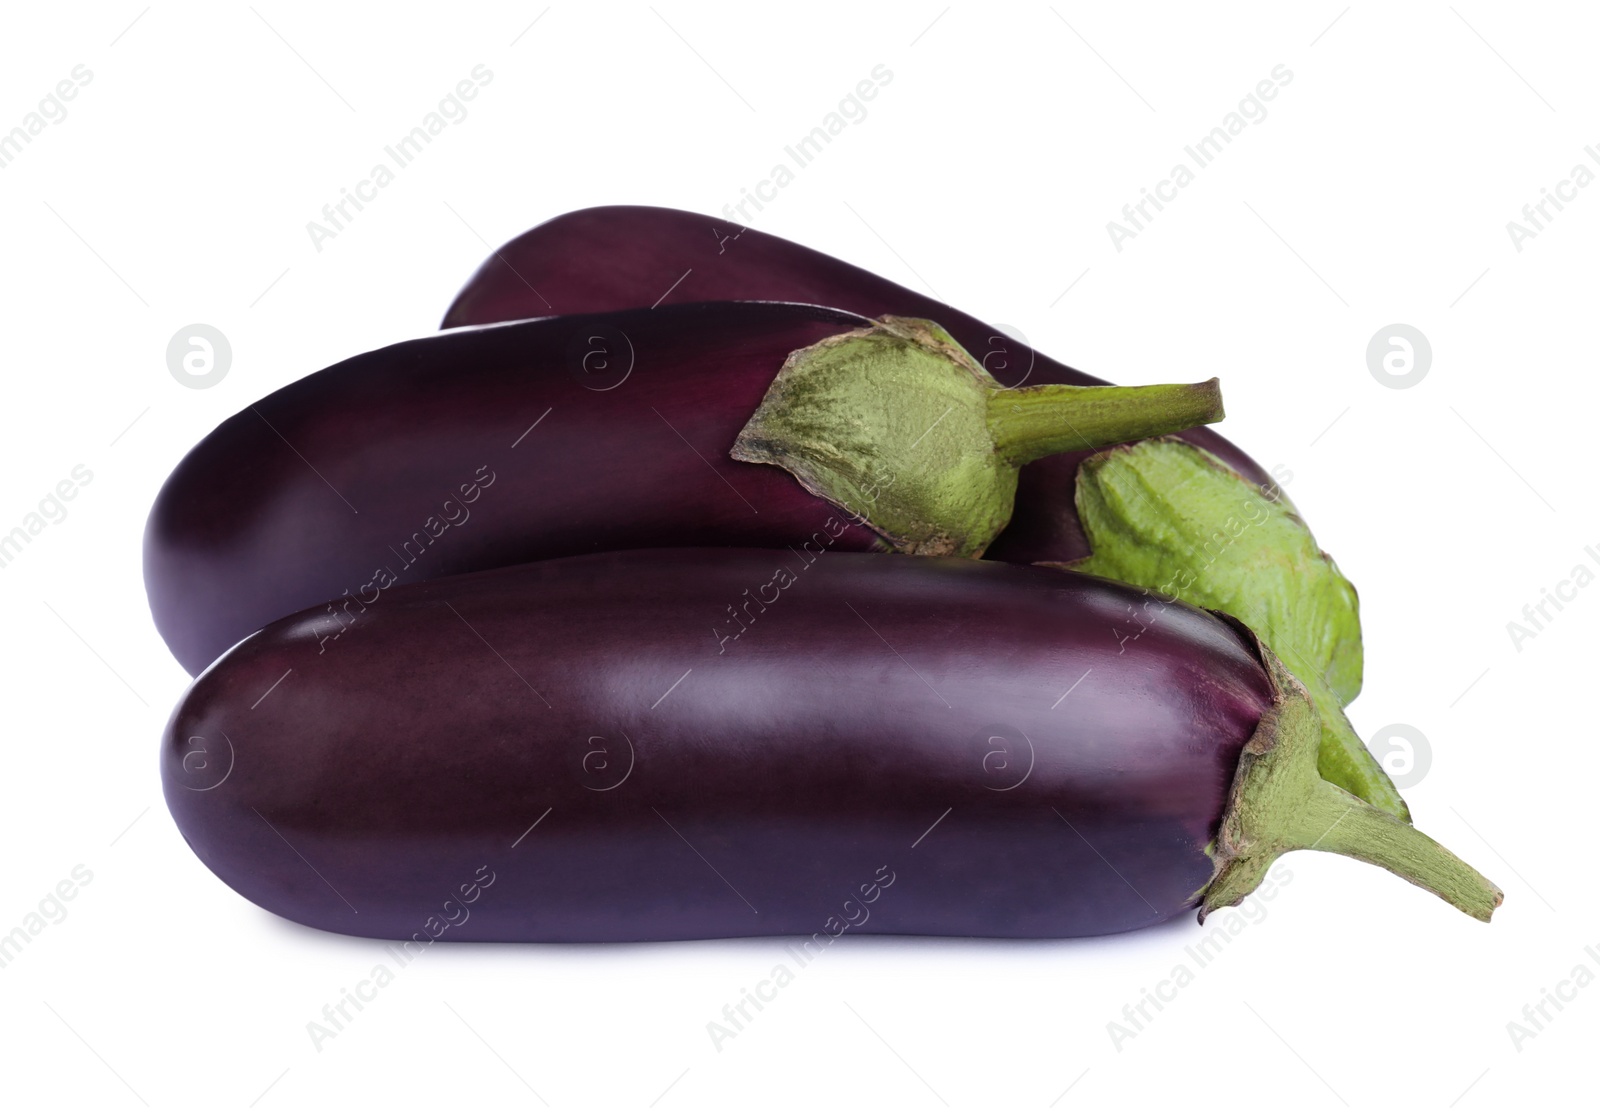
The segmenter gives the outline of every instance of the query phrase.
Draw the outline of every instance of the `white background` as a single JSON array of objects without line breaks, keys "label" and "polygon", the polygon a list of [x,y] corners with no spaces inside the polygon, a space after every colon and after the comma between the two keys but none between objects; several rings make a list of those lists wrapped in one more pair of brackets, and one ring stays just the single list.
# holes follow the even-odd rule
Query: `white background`
[{"label": "white background", "polygon": [[[1505,626],[1600,548],[1592,495],[1594,254],[1600,188],[1587,188],[1518,252],[1505,227],[1600,143],[1592,15],[1561,7],[1272,5],[1204,12],[1151,5],[690,6],[221,4],[134,3],[8,6],[0,29],[0,131],[13,127],[79,63],[94,79],[0,174],[5,403],[0,409],[0,532],[9,531],[79,463],[94,479],[0,576],[7,758],[0,790],[0,934],[82,863],[94,878],[0,975],[0,1103],[118,1109],[576,1108],[581,1109],[1092,1109],[1223,1100],[1236,1109],[1503,1108],[1590,1090],[1600,989],[1586,988],[1519,1050],[1506,1026],[1580,964],[1600,975],[1592,851],[1596,586],[1585,589],[1519,651]],[[305,1026],[384,957],[381,944],[300,929],[247,904],[189,854],[162,806],[155,757],[160,730],[188,680],[152,629],[141,586],[140,531],[158,484],[193,442],[250,401],[337,359],[430,330],[488,247],[575,207],[633,202],[720,213],[881,62],[893,83],[752,222],[1019,329],[1046,353],[1121,383],[1222,378],[1230,415],[1222,432],[1292,478],[1288,490],[1362,594],[1368,681],[1351,715],[1365,736],[1400,722],[1430,740],[1427,774],[1406,792],[1420,825],[1504,886],[1506,904],[1486,927],[1380,871],[1310,852],[1287,858],[1293,882],[1134,1039],[1115,1045],[1106,1026],[1172,970],[1201,933],[1190,919],[1120,938],[1042,944],[845,938],[719,1052],[705,1026],[784,956],[775,940],[641,946],[441,946],[409,966],[339,1036],[316,1051]],[[318,253],[304,228],[480,62],[495,75],[462,119]],[[1119,253],[1105,227],[1280,63],[1294,76],[1255,123]],[[167,372],[168,338],[194,321],[223,329],[235,361],[218,387],[189,390]],[[1435,355],[1424,381],[1396,391],[1368,372],[1368,339],[1397,321],[1423,330]]]}]

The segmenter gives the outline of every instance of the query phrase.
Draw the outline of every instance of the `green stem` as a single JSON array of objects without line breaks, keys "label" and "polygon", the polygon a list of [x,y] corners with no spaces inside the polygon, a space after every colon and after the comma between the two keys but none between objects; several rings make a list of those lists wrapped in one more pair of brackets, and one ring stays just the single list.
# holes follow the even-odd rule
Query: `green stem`
[{"label": "green stem", "polygon": [[988,424],[999,452],[1009,462],[1019,465],[1062,452],[1081,451],[1172,433],[1219,421],[1225,416],[1218,379],[1192,384],[1165,384],[1133,387],[1048,385],[991,392],[988,402]]},{"label": "green stem", "polygon": [[1477,919],[1487,921],[1504,896],[1499,888],[1451,852],[1410,825],[1322,779],[1316,772],[1321,719],[1308,693],[1273,654],[1234,619],[1240,633],[1256,645],[1272,681],[1276,701],[1244,749],[1212,853],[1219,869],[1204,892],[1201,918],[1225,906],[1238,904],[1257,886],[1276,857],[1293,850],[1327,850],[1379,866],[1431,892]]},{"label": "green stem", "polygon": [[1306,686],[1318,711],[1321,721],[1321,742],[1318,760],[1318,772],[1323,779],[1365,801],[1401,821],[1409,823],[1411,819],[1409,808],[1383,768],[1358,735],[1335,694],[1321,678],[1300,670],[1296,675]]},{"label": "green stem", "polygon": [[928,320],[885,316],[872,324],[831,336],[789,354],[729,451],[732,459],[784,468],[806,489],[865,523],[899,552],[933,556],[980,557],[1012,517],[1021,463],[1053,452],[1097,447],[1185,429],[1223,416],[1216,383],[1131,388],[1050,386],[1008,391],[937,323]]},{"label": "green stem", "polygon": [[1488,921],[1504,895],[1481,874],[1423,832],[1326,781],[1319,781],[1288,831],[1293,846],[1344,855],[1384,868],[1431,892],[1478,919]]}]

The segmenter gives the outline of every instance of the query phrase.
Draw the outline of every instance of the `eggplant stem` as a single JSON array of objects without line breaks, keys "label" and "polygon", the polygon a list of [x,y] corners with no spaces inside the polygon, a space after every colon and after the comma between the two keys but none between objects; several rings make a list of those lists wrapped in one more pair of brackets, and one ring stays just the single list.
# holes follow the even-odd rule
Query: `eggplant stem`
[{"label": "eggplant stem", "polygon": [[1230,620],[1260,653],[1274,688],[1275,701],[1244,748],[1212,853],[1219,868],[1203,894],[1200,919],[1220,908],[1239,904],[1259,883],[1275,858],[1292,850],[1318,850],[1340,854],[1385,868],[1486,923],[1504,898],[1501,890],[1476,870],[1419,830],[1320,777],[1316,767],[1321,729],[1319,713],[1306,690],[1269,649],[1236,620]]},{"label": "eggplant stem", "polygon": [[1319,677],[1305,683],[1322,719],[1318,769],[1324,780],[1408,824],[1412,821],[1409,808],[1378,760],[1366,747],[1331,688]]},{"label": "eggplant stem", "polygon": [[1078,386],[1054,384],[992,391],[988,400],[988,425],[1001,457],[1018,466],[1058,453],[1082,451],[1174,433],[1221,420],[1225,416],[1218,378],[1198,383],[1137,386]]},{"label": "eggplant stem", "polygon": [[730,450],[732,459],[784,468],[807,490],[847,512],[902,552],[930,556],[979,557],[1012,519],[1020,464],[1054,453],[1095,448],[1178,431],[1222,418],[1218,382],[1151,387],[1047,386],[1008,391],[937,322],[886,315],[868,326],[833,335],[790,353]]}]

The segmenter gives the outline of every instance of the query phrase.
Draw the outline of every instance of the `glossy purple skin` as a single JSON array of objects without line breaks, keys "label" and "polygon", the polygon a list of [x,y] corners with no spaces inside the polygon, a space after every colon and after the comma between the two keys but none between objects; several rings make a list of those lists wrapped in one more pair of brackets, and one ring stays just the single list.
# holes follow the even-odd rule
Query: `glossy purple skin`
[{"label": "glossy purple skin", "polygon": [[[559,313],[601,312],[635,306],[719,300],[772,300],[832,306],[869,317],[891,314],[937,320],[1005,385],[1056,383],[1094,385],[1107,382],[1057,362],[955,308],[810,248],[726,221],[678,210],[637,206],[608,206],[580,210],[556,217],[510,241],[484,262],[447,311],[443,328]],[[1089,554],[1074,503],[1076,469],[1087,454],[1064,454],[1035,462],[1022,468],[1013,518],[984,555],[1011,562],[1070,561]],[[1214,454],[1254,484],[1274,483],[1269,474],[1229,441],[1203,426],[1180,435]],[[1177,382],[1203,377],[1186,368],[1149,369],[1146,382]]]},{"label": "glossy purple skin", "polygon": [[[248,638],[197,679],[172,716],[160,758],[167,803],[199,859],[243,896],[275,913],[313,927],[378,938],[525,941],[629,941],[727,937],[850,932],[1040,938],[1106,934],[1153,924],[1190,909],[1213,869],[1203,849],[1215,834],[1240,751],[1272,699],[1263,667],[1239,629],[1214,615],[1175,603],[1126,644],[1115,633],[1148,598],[1109,580],[994,562],[826,551],[810,560],[791,550],[679,549],[600,554],[499,569],[392,589],[336,641],[324,643],[317,610],[289,617]],[[726,614],[749,591],[773,602],[751,605],[740,637]],[[466,905],[459,888],[491,874],[494,882]],[[887,871],[894,880],[868,903],[869,887]]]},{"label": "glossy purple skin", "polygon": [[[176,657],[193,675],[249,633],[280,617],[324,601],[371,596],[391,577],[402,583],[557,556],[648,546],[708,545],[797,546],[842,514],[776,467],[734,461],[728,452],[790,351],[866,323],[855,316],[819,307],[762,303],[725,303],[529,321],[408,341],[342,362],[281,389],[221,424],[180,462],[155,500],[145,533],[144,579],[155,623]],[[835,546],[860,550],[881,545],[872,530],[853,524]],[[632,349],[632,370],[619,385],[595,367]],[[492,481],[468,503],[460,487],[473,485],[481,467]]]}]

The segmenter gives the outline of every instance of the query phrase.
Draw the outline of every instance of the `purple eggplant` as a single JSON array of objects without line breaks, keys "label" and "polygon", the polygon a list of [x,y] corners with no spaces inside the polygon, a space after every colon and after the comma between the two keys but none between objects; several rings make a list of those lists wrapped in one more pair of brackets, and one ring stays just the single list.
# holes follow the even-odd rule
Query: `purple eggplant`
[{"label": "purple eggplant", "polygon": [[[727,221],[666,208],[606,205],[556,216],[504,245],[488,258],[459,294],[443,319],[446,328],[560,312],[596,312],[663,303],[724,299],[771,299],[828,305],[869,316],[906,315],[936,320],[1003,384],[1095,384],[1104,382],[1057,362],[956,309],[818,251]],[[986,549],[984,557],[1020,563],[1071,564],[1090,555],[1077,501],[1079,466],[1092,454],[1070,453],[1040,458],[1021,469],[1010,523]],[[1404,819],[1408,808],[1385,771],[1350,727],[1331,725],[1323,756],[1323,776]],[[1179,434],[1277,502],[1287,502],[1276,480],[1235,446],[1208,428],[1193,428]],[[1362,656],[1353,588],[1343,624],[1352,633],[1337,650],[1340,695],[1347,703],[1360,688]],[[1174,573],[1193,577],[1194,569],[1172,567],[1144,586],[1154,589]],[[1227,594],[1234,585],[1206,582],[1204,573],[1200,585],[1213,597]],[[1192,602],[1203,603],[1207,593],[1198,590]],[[1215,528],[1231,529],[1225,514]]]},{"label": "purple eggplant", "polygon": [[[1131,388],[1044,386],[1005,391],[927,322],[869,320],[828,308],[770,303],[717,303],[543,319],[431,336],[356,357],[287,386],[224,422],[182,460],[156,499],[145,535],[145,581],[156,625],[179,661],[195,674],[238,640],[280,616],[323,602],[333,638],[358,608],[403,582],[585,552],[673,545],[799,545],[840,521],[830,546],[863,551],[890,537],[904,551],[976,553],[1005,525],[1022,461],[1067,447],[1148,436],[1221,416],[1215,383]],[[830,414],[840,429],[814,438],[811,427]]]},{"label": "purple eggplant", "polygon": [[[662,207],[604,206],[575,211],[551,219],[501,246],[484,262],[448,308],[442,327],[484,324],[553,314],[596,313],[659,304],[729,300],[771,300],[831,306],[875,319],[886,314],[935,320],[1006,386],[1045,384],[1102,385],[1105,381],[1059,363],[968,314],[826,254],[734,222]],[[1011,522],[984,554],[990,558],[1021,563],[1074,561],[1090,554],[1074,502],[1075,475],[1088,453],[1066,453],[1034,461],[1022,469]],[[1252,483],[1277,491],[1277,481],[1246,454],[1212,430],[1194,427],[1180,435],[1216,456]]]},{"label": "purple eggplant", "polygon": [[290,616],[247,638],[197,678],[169,721],[160,759],[167,804],[196,856],[242,896],[277,914],[320,929],[427,944],[434,940],[627,941],[802,934],[820,945],[844,932],[1065,938],[1118,932],[1241,901],[1281,852],[1316,845],[1390,867],[1486,921],[1500,892],[1426,836],[1316,777],[1317,714],[1304,692],[1240,623],[1173,603],[1132,643],[1112,631],[1143,594],[1110,580],[1002,563],[792,548],[639,550],[529,564],[395,588],[330,644],[319,609]]}]

